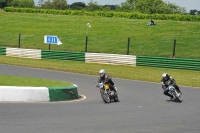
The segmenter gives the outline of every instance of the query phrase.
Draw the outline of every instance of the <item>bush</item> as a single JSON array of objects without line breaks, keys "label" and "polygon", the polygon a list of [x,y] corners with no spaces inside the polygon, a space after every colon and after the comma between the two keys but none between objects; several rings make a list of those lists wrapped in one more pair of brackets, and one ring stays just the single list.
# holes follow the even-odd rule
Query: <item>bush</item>
[{"label": "bush", "polygon": [[10,7],[6,7],[5,6],[4,11],[9,12],[18,12],[33,13],[37,13],[52,14],[69,15],[77,15],[94,16],[111,17],[121,18],[136,19],[148,19],[153,18],[151,19],[167,20],[184,21],[200,21],[200,16],[198,15],[193,15],[185,14],[187,15],[181,14],[145,14],[137,12],[123,12],[105,11],[95,11],[91,12],[83,10],[64,10],[46,9],[28,8],[18,8]]}]

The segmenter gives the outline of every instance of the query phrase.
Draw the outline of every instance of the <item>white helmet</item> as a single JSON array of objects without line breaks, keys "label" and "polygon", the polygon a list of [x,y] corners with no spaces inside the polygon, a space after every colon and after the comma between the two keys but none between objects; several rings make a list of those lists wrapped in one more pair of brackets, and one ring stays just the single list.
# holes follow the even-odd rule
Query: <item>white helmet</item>
[{"label": "white helmet", "polygon": [[100,77],[103,77],[105,75],[105,71],[106,70],[102,69],[99,71]]},{"label": "white helmet", "polygon": [[169,77],[168,73],[163,73],[162,75],[163,79],[168,80],[169,78]]},{"label": "white helmet", "polygon": [[167,73],[163,73],[162,76],[164,79],[168,74]]}]

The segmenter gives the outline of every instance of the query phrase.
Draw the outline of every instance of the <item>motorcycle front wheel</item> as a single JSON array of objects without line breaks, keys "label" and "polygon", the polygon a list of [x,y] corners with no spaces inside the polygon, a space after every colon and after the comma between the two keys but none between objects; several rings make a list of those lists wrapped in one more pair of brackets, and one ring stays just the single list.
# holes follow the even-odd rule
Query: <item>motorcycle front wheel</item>
[{"label": "motorcycle front wheel", "polygon": [[180,93],[178,97],[178,95],[176,95],[176,98],[178,102],[182,102],[181,99]]},{"label": "motorcycle front wheel", "polygon": [[115,92],[114,101],[117,102],[119,102],[118,94],[116,90]]},{"label": "motorcycle front wheel", "polygon": [[[174,92],[174,96],[175,96],[177,101],[179,102],[183,102],[181,100],[181,97],[179,93],[175,90]],[[178,96],[178,94],[179,94],[179,95]]]},{"label": "motorcycle front wheel", "polygon": [[104,102],[106,103],[110,103],[111,101],[110,97],[107,93],[101,92],[101,96]]}]

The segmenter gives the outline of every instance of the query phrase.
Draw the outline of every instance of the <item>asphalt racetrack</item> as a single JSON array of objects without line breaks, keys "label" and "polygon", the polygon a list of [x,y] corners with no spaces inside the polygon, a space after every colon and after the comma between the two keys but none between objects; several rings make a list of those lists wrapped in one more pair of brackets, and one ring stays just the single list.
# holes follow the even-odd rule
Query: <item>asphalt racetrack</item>
[{"label": "asphalt racetrack", "polygon": [[98,71],[96,76],[87,75],[63,72],[47,70],[6,65],[0,64],[0,74],[8,75],[32,77],[42,78],[63,81],[72,82],[78,85],[78,90],[80,95],[84,95],[87,99],[80,99],[80,101],[60,102],[38,102],[34,103],[20,102],[0,102],[0,133],[200,133],[200,88],[185,87],[180,86],[181,91],[183,92],[182,103],[170,102],[168,97],[163,95],[163,91],[160,84],[128,80],[113,78],[113,80],[117,86],[120,102],[113,102],[109,104],[105,104],[101,98],[99,92],[95,87],[94,81],[98,79]]}]

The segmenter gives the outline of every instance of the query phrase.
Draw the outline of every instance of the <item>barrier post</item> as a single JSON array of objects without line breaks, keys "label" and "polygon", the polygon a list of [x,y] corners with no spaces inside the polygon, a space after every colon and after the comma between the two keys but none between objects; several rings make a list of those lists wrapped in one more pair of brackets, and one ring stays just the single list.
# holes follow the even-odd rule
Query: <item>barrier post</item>
[{"label": "barrier post", "polygon": [[20,42],[21,34],[19,32],[18,43],[18,48],[20,48]]},{"label": "barrier post", "polygon": [[174,40],[173,53],[172,58],[176,57],[175,56],[176,43],[176,39],[174,39]]},{"label": "barrier post", "polygon": [[50,49],[51,43],[50,45],[49,43],[49,51]]},{"label": "barrier post", "polygon": [[86,43],[85,48],[85,52],[87,52],[88,39],[88,34],[86,37]]},{"label": "barrier post", "polygon": [[88,43],[88,34],[90,27],[91,29],[91,24],[89,23],[87,23],[87,30],[86,35],[87,33],[86,37],[86,41],[85,52],[87,52],[87,49],[88,45],[87,47]]},{"label": "barrier post", "polygon": [[128,37],[128,42],[127,51],[127,55],[129,55],[129,51],[130,43],[130,37]]}]

